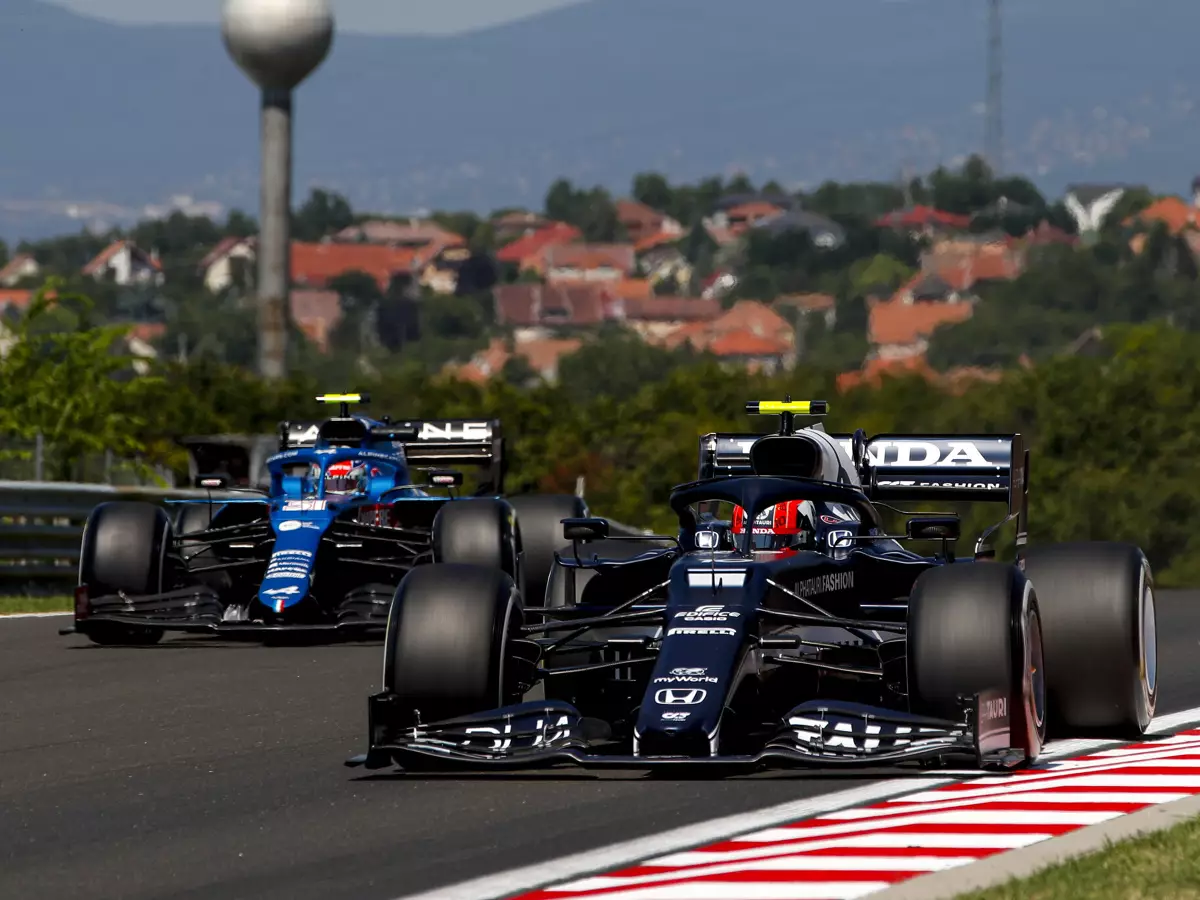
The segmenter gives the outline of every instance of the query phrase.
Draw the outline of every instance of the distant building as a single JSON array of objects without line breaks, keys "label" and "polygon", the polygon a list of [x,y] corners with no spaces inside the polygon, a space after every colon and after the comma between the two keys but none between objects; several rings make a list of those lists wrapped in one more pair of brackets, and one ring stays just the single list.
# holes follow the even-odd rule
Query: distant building
[{"label": "distant building", "polygon": [[160,286],[165,282],[162,267],[156,252],[148,253],[129,240],[118,240],[106,247],[82,269],[82,274],[98,281],[108,280],[120,286],[151,285]]}]

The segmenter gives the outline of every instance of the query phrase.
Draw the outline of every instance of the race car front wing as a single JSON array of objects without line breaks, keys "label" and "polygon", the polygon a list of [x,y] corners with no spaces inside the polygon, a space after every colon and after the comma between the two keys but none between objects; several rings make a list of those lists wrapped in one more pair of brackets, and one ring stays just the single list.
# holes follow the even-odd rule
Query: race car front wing
[{"label": "race car front wing", "polygon": [[1016,725],[1009,720],[1008,709],[999,692],[986,692],[962,700],[963,716],[960,721],[932,719],[901,712],[848,703],[807,702],[792,709],[779,730],[756,754],[730,756],[643,756],[612,740],[607,723],[583,717],[573,706],[560,702],[530,702],[436,723],[399,726],[395,723],[413,721],[413,711],[403,709],[394,694],[374,694],[369,701],[369,752],[346,761],[346,766],[382,769],[397,765],[407,772],[478,768],[525,769],[560,765],[637,770],[699,768],[749,771],[769,767],[868,767],[918,761],[925,762],[964,758],[977,769],[1010,770],[1026,761],[1014,738]]},{"label": "race car front wing", "polygon": [[301,632],[353,634],[382,632],[386,627],[391,595],[375,599],[352,594],[338,611],[336,621],[323,622],[269,621],[248,621],[229,618],[217,592],[207,586],[190,586],[158,594],[137,596],[118,594],[90,598],[83,587],[76,590],[74,624],[60,630],[60,634],[87,634],[90,629],[108,624],[186,633],[211,634],[229,636]]}]

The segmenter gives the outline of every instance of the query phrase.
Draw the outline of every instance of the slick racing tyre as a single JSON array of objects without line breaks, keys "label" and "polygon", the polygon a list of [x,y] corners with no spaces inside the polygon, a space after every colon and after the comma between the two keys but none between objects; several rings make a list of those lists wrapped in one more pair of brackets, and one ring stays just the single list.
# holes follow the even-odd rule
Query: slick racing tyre
[{"label": "slick racing tyre", "polygon": [[[169,518],[163,509],[151,503],[116,501],[102,504],[94,509],[86,523],[82,542],[79,575],[80,584],[87,587],[89,598],[113,595],[121,592],[135,597],[163,593],[167,582],[173,532]],[[164,636],[161,629],[97,622],[87,625],[87,635],[95,643],[105,645],[145,645],[157,643]]]},{"label": "slick racing tyre", "polygon": [[1043,622],[1051,732],[1058,738],[1098,733],[1115,737],[1136,737],[1145,733],[1154,715],[1158,692],[1156,622],[1152,572],[1143,552],[1133,545],[1113,542],[1055,544],[1028,548],[1024,570],[1036,593]]},{"label": "slick racing tyre", "polygon": [[525,578],[523,597],[527,606],[542,606],[546,603],[547,583],[554,566],[554,554],[568,544],[563,537],[562,519],[588,516],[588,509],[582,498],[570,495],[523,495],[510,498],[509,502],[516,511],[522,549]]},{"label": "slick racing tyre", "polygon": [[487,498],[470,498],[448,501],[437,513],[432,524],[432,541],[434,561],[440,563],[471,565],[503,571],[520,587],[522,583],[515,512],[505,500]]},{"label": "slick racing tyre", "polygon": [[392,601],[385,641],[384,690],[395,695],[406,714],[416,713],[423,724],[496,708],[519,701],[525,689],[526,673],[519,671],[518,642],[523,621],[520,597],[510,576],[492,567],[437,563],[412,569],[397,587]]},{"label": "slick racing tyre", "polygon": [[907,660],[910,707],[917,714],[952,720],[961,720],[960,696],[971,697],[985,690],[1007,691],[1010,699],[1008,706],[1016,748],[1024,751],[1027,762],[1035,760],[1046,737],[1046,694],[1044,677],[1042,632],[1037,600],[1022,572],[1014,566],[988,563],[960,563],[927,570],[918,578],[910,598],[907,617]]}]

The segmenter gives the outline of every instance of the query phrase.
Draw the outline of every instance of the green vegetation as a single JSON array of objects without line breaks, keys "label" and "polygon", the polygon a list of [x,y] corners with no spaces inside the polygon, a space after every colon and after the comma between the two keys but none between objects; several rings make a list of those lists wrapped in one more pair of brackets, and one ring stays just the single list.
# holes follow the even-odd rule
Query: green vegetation
[{"label": "green vegetation", "polygon": [[[247,370],[254,362],[254,310],[245,284],[214,298],[201,285],[196,264],[220,237],[252,233],[255,223],[239,212],[221,224],[180,215],[139,225],[128,235],[159,254],[168,277],[165,287],[127,289],[89,281],[84,297],[78,274],[52,283],[27,312],[2,323],[11,346],[0,364],[0,456],[24,455],[35,432],[47,438],[48,475],[67,478],[87,455],[108,449],[141,467],[185,468],[175,437],[186,433],[271,432],[279,419],[311,414],[313,393],[330,389],[370,390],[376,411],[401,417],[496,415],[510,437],[512,488],[571,491],[582,474],[593,507],[628,523],[667,529],[669,487],[695,476],[696,437],[709,431],[766,427],[741,413],[745,399],[790,395],[831,399],[830,430],[1023,432],[1033,448],[1033,538],[1133,540],[1148,551],[1163,584],[1200,584],[1200,275],[1186,239],[1153,230],[1135,254],[1123,218],[1151,201],[1145,191],[1131,191],[1105,229],[1082,247],[1035,247],[1020,278],[984,285],[974,319],[935,332],[929,353],[934,366],[993,365],[1009,368],[999,383],[977,382],[954,394],[914,376],[836,395],[835,374],[859,367],[865,353],[869,297],[887,295],[915,272],[925,240],[873,227],[874,218],[910,201],[973,217],[971,227],[1020,234],[1039,221],[1070,227],[1067,216],[1021,178],[995,179],[977,159],[956,171],[942,170],[907,184],[824,185],[799,199],[806,209],[834,218],[847,233],[841,248],[820,251],[801,232],[755,233],[739,246],[717,248],[700,223],[720,198],[756,189],[745,177],[675,186],[652,172],[635,177],[632,195],[679,219],[685,230],[679,245],[699,268],[733,264],[743,279],[733,297],[820,291],[836,296],[836,318],[794,317],[803,360],[794,372],[770,377],[723,369],[708,355],[650,347],[617,326],[578,331],[585,348],[561,361],[557,384],[545,384],[518,358],[484,386],[449,381],[438,374],[449,359],[463,360],[495,338],[512,337],[496,323],[490,295],[394,294],[359,272],[335,280],[343,317],[323,355],[293,332],[290,381],[266,385]],[[622,238],[609,193],[560,181],[548,193],[544,210],[598,240]],[[334,193],[315,191],[295,215],[298,236],[321,236],[365,218]],[[63,274],[74,272],[112,237],[83,234],[20,247]],[[131,321],[165,322],[159,360],[137,375],[120,337]],[[491,222],[471,213],[442,213],[433,218],[485,250],[495,246]],[[1107,329],[1083,354],[1063,354],[1063,348],[1098,323]],[[1025,355],[1033,368],[1013,365]],[[770,183],[761,192],[783,194]]]},{"label": "green vegetation", "polygon": [[[1163,584],[1200,584],[1200,341],[1200,336],[1161,323],[1114,329],[1091,356],[1060,357],[1030,370],[1012,370],[998,383],[976,383],[961,394],[947,394],[920,378],[888,379],[880,389],[861,388],[836,396],[833,371],[807,368],[772,377],[730,371],[707,359],[640,350],[619,364],[621,336],[605,338],[609,351],[584,354],[564,370],[560,384],[522,387],[519,378],[479,386],[432,377],[417,362],[395,363],[350,383],[325,381],[320,371],[301,373],[281,385],[268,385],[242,369],[212,363],[159,365],[151,377],[111,377],[117,357],[97,356],[109,333],[106,325],[76,329],[47,338],[33,326],[57,307],[36,305],[22,328],[55,352],[10,352],[0,376],[5,431],[43,427],[51,456],[60,460],[93,447],[115,446],[150,463],[183,468],[172,435],[226,431],[269,433],[280,419],[311,413],[314,393],[330,389],[361,389],[372,393],[374,410],[400,417],[489,415],[502,419],[509,439],[511,488],[573,491],[577,475],[586,477],[588,499],[597,510],[632,524],[668,529],[673,521],[666,504],[671,486],[695,477],[698,436],[713,430],[753,430],[770,424],[743,416],[745,400],[784,395],[831,400],[830,431],[1022,432],[1032,445],[1032,535],[1034,540],[1107,539],[1135,541],[1147,551]],[[980,526],[996,509],[973,513],[970,525]]]},{"label": "green vegetation", "polygon": [[1094,900],[1193,900],[1200,897],[1200,857],[1194,851],[1200,836],[1200,818],[1166,830],[1111,845],[1103,851],[1078,858],[1048,869],[1026,879],[1014,880],[1005,885],[961,896],[958,900],[1074,900],[1085,897]]},{"label": "green vegetation", "polygon": [[73,608],[73,599],[66,596],[20,596],[0,596],[0,616],[6,615],[59,612],[70,612]]}]

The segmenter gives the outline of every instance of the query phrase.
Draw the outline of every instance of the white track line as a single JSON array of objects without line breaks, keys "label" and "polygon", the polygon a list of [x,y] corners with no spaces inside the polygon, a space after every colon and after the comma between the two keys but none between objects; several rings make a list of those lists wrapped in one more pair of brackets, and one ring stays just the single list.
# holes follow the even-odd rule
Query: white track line
[{"label": "white track line", "polygon": [[[979,774],[956,770],[952,777],[892,779],[849,790],[834,792],[745,813],[707,821],[479,878],[419,894],[402,896],[396,900],[490,900],[532,890],[565,880],[629,865],[636,862],[763,830],[781,824],[933,788]],[[1114,745],[1112,740],[1070,740],[1048,746],[1041,760],[1046,761],[1081,755]],[[1154,718],[1145,740],[1200,722],[1200,707]]]},{"label": "white track line", "polygon": [[74,614],[70,612],[45,612],[41,613],[26,613],[0,614],[0,622],[11,619],[17,619],[40,618],[70,616]]}]

